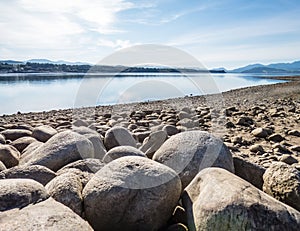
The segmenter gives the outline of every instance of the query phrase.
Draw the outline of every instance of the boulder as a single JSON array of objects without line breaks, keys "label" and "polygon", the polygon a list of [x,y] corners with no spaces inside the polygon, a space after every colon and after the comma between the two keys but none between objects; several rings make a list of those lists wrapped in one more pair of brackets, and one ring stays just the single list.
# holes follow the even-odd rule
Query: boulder
[{"label": "boulder", "polygon": [[288,154],[283,154],[285,155],[280,156],[279,161],[283,162],[287,164],[291,165],[295,163],[298,163],[298,160],[292,156]]},{"label": "boulder", "polygon": [[98,135],[100,134],[96,133],[98,132],[90,128],[83,126],[78,126],[80,127],[73,126],[72,129],[72,131],[76,132],[82,135],[91,134]]},{"label": "boulder", "polygon": [[181,183],[179,177],[173,170],[166,166],[158,163],[147,158],[134,156],[130,156],[117,159],[107,164],[99,171],[95,175],[88,183],[83,190],[84,207],[86,218],[95,230],[157,230],[167,224],[168,219],[171,217],[179,199],[181,191]]},{"label": "boulder", "polygon": [[32,203],[36,203],[44,200],[48,198],[49,196],[46,191],[44,187],[39,183],[33,180],[29,179],[2,179],[0,182],[0,211],[4,211],[15,208],[21,208],[28,205]]},{"label": "boulder", "polygon": [[279,162],[273,162],[266,171],[263,176],[264,182],[263,187],[263,191],[277,199],[291,206],[300,211],[300,172],[295,168],[287,164]]},{"label": "boulder", "polygon": [[211,166],[224,168],[234,173],[234,168],[232,154],[224,143],[219,139],[207,132],[199,131],[188,131],[180,133],[169,138],[154,154],[153,159],[170,167],[178,173],[182,182],[183,188],[187,186],[197,174],[197,173],[203,169]]},{"label": "boulder", "polygon": [[128,130],[122,127],[113,127],[106,132],[104,140],[104,144],[107,150],[109,150],[117,146],[129,146],[136,147],[136,141]]},{"label": "boulder", "polygon": [[8,140],[14,141],[15,140],[25,136],[31,136],[32,134],[32,132],[28,130],[24,129],[7,129],[3,131],[2,130],[1,134],[4,135],[5,139]]},{"label": "boulder", "polygon": [[171,136],[176,134],[180,132],[179,131],[176,127],[177,126],[169,125],[165,125],[162,129],[163,131],[167,133],[168,136]]},{"label": "boulder", "polygon": [[263,147],[259,144],[255,144],[249,147],[249,151],[255,153],[264,153],[265,152]]},{"label": "boulder", "polygon": [[167,138],[167,133],[164,131],[156,131],[158,132],[151,133],[147,141],[143,143],[143,144],[140,148],[140,150],[146,154],[149,158],[152,158],[154,154],[161,146],[165,141]]},{"label": "boulder", "polygon": [[300,214],[297,210],[276,200],[258,189],[249,183],[229,172],[220,168],[208,168],[201,171],[185,189],[182,196],[183,205],[186,210],[189,230],[220,230],[224,231],[228,230],[280,230],[284,231],[299,230],[300,224]]},{"label": "boulder", "polygon": [[265,173],[266,169],[258,165],[240,157],[235,156],[233,159],[234,164],[235,174],[253,185],[258,188],[262,190],[263,182],[263,174]]},{"label": "boulder", "polygon": [[290,135],[300,137],[300,132],[297,130],[290,130],[289,132],[288,130],[288,135]]},{"label": "boulder", "polygon": [[264,128],[257,128],[255,129],[250,133],[254,136],[260,138],[265,138],[269,136],[268,130]]},{"label": "boulder", "polygon": [[284,140],[284,137],[281,137],[283,136],[277,133],[273,134],[267,138],[270,139],[268,140],[279,143]]},{"label": "boulder", "polygon": [[45,143],[38,141],[36,141],[30,144],[25,148],[21,154],[20,160],[20,164],[26,163],[31,157],[35,150],[40,147],[40,146]]},{"label": "boulder", "polygon": [[84,135],[88,140],[92,142],[94,150],[94,156],[91,158],[94,158],[102,160],[105,155],[107,152],[101,139],[100,138],[99,134],[98,134],[86,133],[88,134],[84,134]]},{"label": "boulder", "polygon": [[44,142],[45,142],[50,139],[53,135],[57,134],[57,130],[48,125],[43,125],[41,126],[35,127],[32,132],[32,137],[33,137],[39,141]]},{"label": "boulder", "polygon": [[61,169],[55,174],[60,175],[68,173],[74,174],[79,177],[82,184],[83,189],[85,186],[94,175],[95,174],[87,171],[83,171],[77,168],[64,168],[66,169]]},{"label": "boulder", "polygon": [[10,145],[4,145],[0,144],[0,161],[2,161],[4,165],[8,168],[14,167],[15,166],[19,164],[20,153],[19,152],[16,148]]},{"label": "boulder", "polygon": [[50,138],[47,142],[36,149],[32,154],[25,164],[30,165],[42,165],[54,171],[56,171],[66,165],[70,163],[78,160],[84,157],[86,158],[94,156],[94,151],[92,143],[84,136],[74,132],[70,131],[65,131],[57,134]]},{"label": "boulder", "polygon": [[32,143],[38,141],[35,138],[31,137],[22,137],[18,139],[13,141],[10,145],[14,146],[19,152],[23,152],[23,151],[26,147]]},{"label": "boulder", "polygon": [[56,177],[56,173],[45,167],[40,165],[32,165],[30,166],[18,166],[5,170],[0,173],[0,177],[8,179],[17,178],[31,179],[36,181],[42,184],[43,185],[45,185],[55,177]]},{"label": "boulder", "polygon": [[13,231],[30,231],[34,230],[61,231],[72,231],[76,230],[85,231],[93,231],[90,225],[84,220],[70,209],[67,207],[51,198],[50,198],[42,202],[32,205],[27,206],[21,209],[15,209],[0,213],[0,230]]},{"label": "boulder", "polygon": [[74,168],[74,169],[78,169],[85,172],[95,173],[101,169],[105,165],[102,161],[102,160],[91,158],[86,158],[88,159],[79,160],[71,163],[65,166],[58,171],[58,173],[59,173],[67,169]]},{"label": "boulder", "polygon": [[45,187],[50,196],[54,198],[57,201],[65,205],[74,211],[76,214],[81,215],[82,213],[82,184],[80,179],[76,174],[69,172],[70,173],[65,173],[60,175],[56,177],[48,183]]},{"label": "boulder", "polygon": [[105,156],[104,155],[103,161],[104,163],[108,163],[118,158],[126,156],[137,156],[146,157],[146,156],[143,152],[138,149],[131,146],[118,146],[109,150]]}]

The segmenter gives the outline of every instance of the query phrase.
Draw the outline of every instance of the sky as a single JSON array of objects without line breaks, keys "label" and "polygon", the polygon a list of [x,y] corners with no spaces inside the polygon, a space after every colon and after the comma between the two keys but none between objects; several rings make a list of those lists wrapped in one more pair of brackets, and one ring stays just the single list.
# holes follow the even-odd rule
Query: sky
[{"label": "sky", "polygon": [[254,63],[267,64],[277,62],[289,62],[300,60],[300,7],[299,0],[274,0],[270,1],[252,0],[155,0],[148,1],[139,0],[0,0],[0,59],[26,60],[36,58],[44,58],[52,60],[80,61],[94,64],[116,51],[136,45],[150,44],[167,45],[183,50],[193,56],[206,67],[210,68],[223,67],[230,69]]}]

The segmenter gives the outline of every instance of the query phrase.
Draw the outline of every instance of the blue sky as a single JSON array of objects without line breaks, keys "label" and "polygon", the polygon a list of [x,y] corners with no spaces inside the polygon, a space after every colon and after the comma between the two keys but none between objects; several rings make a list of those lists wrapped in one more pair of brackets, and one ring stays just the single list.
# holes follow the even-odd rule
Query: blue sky
[{"label": "blue sky", "polygon": [[254,0],[155,0],[150,1],[138,0],[59,0],[0,0],[0,59],[25,60],[35,58],[45,58],[53,60],[82,61],[93,63],[97,63],[106,56],[117,50],[139,44],[159,44],[173,46],[183,50],[195,57],[203,64],[209,68],[218,67],[225,67],[229,69],[252,63],[292,62],[290,61],[300,60],[300,7],[299,0],[274,0],[270,1]]}]

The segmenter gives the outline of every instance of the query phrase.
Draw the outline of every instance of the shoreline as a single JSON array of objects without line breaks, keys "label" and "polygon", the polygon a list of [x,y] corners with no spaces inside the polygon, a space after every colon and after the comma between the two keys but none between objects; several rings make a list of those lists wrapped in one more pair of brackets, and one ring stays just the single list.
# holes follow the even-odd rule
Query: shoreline
[{"label": "shoreline", "polygon": [[[274,158],[280,159],[280,156],[274,147],[275,143],[269,140],[261,139],[257,139],[250,133],[257,128],[267,128],[272,130],[276,134],[280,134],[284,139],[284,147],[298,146],[300,143],[300,137],[286,135],[291,131],[295,130],[300,131],[300,76],[298,78],[288,82],[242,88],[228,91],[223,93],[201,96],[195,96],[164,100],[126,104],[105,106],[87,107],[76,109],[64,109],[41,112],[34,112],[5,115],[0,116],[0,130],[26,125],[32,127],[43,125],[48,125],[58,129],[72,129],[73,124],[78,120],[84,122],[78,122],[95,129],[100,133],[104,132],[110,127],[112,127],[119,123],[117,118],[120,118],[128,124],[132,123],[137,124],[137,129],[144,132],[151,131],[152,127],[159,124],[169,124],[177,126],[184,131],[185,129],[178,117],[165,121],[160,119],[159,115],[166,114],[177,114],[184,108],[188,108],[192,110],[194,114],[193,118],[198,124],[194,129],[208,131],[219,135],[217,131],[212,130],[216,123],[214,119],[222,118],[225,121],[217,126],[224,128],[224,132],[219,137],[223,139],[234,155],[243,157],[266,168]],[[137,112],[146,114],[151,113],[158,114],[157,119],[152,120],[148,120],[146,115],[137,122],[131,115]],[[262,145],[265,155],[253,155],[251,148],[252,145]],[[299,170],[300,168],[300,153],[292,151],[293,157],[299,160]],[[240,125],[242,119],[249,119],[252,124]],[[205,115],[212,115],[216,109],[213,105],[217,105],[217,117],[213,118]],[[201,110],[208,113],[201,114]]]},{"label": "shoreline", "polygon": [[[112,107],[132,108],[132,106],[142,109],[147,109],[147,107],[151,107],[151,108],[159,106],[163,109],[167,109],[166,105],[175,105],[181,102],[186,102],[188,101],[191,106],[197,103],[204,104],[207,97],[221,96],[223,99],[224,106],[230,106],[234,104],[240,105],[240,100],[236,100],[236,97],[241,97],[240,99],[252,102],[257,100],[259,98],[277,96],[281,95],[279,93],[290,95],[294,93],[297,88],[300,89],[300,76],[275,76],[265,77],[261,76],[262,79],[269,78],[267,79],[286,80],[290,82],[288,82],[271,84],[255,86],[245,87],[240,88],[214,94],[193,96],[189,96],[159,100],[144,102],[138,102],[121,104],[107,105],[100,105],[77,108],[53,109],[44,111],[30,112],[24,112],[9,114],[4,114],[0,115],[0,118],[6,117],[26,115],[37,115],[41,114],[59,112],[61,113],[66,112],[70,113],[70,110],[85,110],[85,109],[89,110],[93,108],[97,111],[105,112],[106,111],[112,111]],[[243,102],[244,104],[247,102]]]}]

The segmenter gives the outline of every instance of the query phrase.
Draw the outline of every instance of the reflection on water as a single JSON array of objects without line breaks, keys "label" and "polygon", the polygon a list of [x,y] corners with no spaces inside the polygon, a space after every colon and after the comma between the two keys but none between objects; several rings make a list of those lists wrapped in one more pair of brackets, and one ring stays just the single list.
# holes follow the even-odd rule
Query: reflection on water
[{"label": "reflection on water", "polygon": [[280,80],[274,80],[239,74],[214,74],[208,75],[200,74],[186,76],[175,74],[163,74],[151,75],[139,74],[134,76],[130,75],[125,75],[121,77],[115,77],[107,75],[93,75],[85,76],[82,74],[52,74],[20,74],[16,75],[8,74],[4,74],[0,76],[0,97],[1,103],[0,114],[6,114],[15,113],[19,111],[23,112],[38,111],[86,106],[105,105],[110,104],[154,100],[186,96],[187,95],[198,95],[222,92],[237,88],[281,82]]}]

